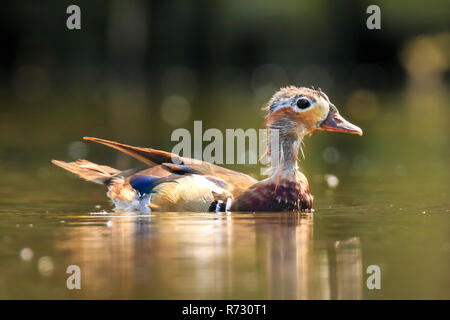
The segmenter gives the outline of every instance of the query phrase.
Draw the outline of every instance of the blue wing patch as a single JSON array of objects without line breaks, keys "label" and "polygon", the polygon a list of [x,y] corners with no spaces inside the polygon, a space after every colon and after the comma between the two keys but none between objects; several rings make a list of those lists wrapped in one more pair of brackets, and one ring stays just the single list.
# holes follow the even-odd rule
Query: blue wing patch
[{"label": "blue wing patch", "polygon": [[174,173],[182,175],[187,173],[196,174],[198,173],[197,170],[196,170],[185,165],[169,163],[164,163],[161,165],[169,169]]},{"label": "blue wing patch", "polygon": [[160,178],[152,176],[145,176],[135,175],[130,178],[130,185],[142,195],[151,193],[152,189],[160,183]]}]

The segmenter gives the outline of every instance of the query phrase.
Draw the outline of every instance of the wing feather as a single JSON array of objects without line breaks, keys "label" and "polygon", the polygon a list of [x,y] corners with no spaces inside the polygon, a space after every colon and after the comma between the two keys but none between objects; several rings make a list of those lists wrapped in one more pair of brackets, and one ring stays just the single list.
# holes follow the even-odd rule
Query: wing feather
[{"label": "wing feather", "polygon": [[189,173],[193,173],[224,180],[228,187],[228,191],[237,196],[258,181],[249,175],[221,167],[207,162],[179,156],[172,153],[150,148],[144,148],[127,145],[112,141],[90,137],[84,137],[85,140],[96,142],[118,150],[127,154],[152,167],[160,165],[168,170],[178,174]]}]

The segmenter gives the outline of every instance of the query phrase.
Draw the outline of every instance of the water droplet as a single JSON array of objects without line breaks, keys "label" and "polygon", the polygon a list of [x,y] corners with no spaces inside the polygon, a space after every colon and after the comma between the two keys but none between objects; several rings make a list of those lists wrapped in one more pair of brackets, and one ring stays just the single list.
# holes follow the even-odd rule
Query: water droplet
[{"label": "water droplet", "polygon": [[339,183],[339,181],[338,177],[332,174],[328,174],[326,175],[325,176],[325,180],[328,186],[328,187],[333,189],[337,187]]},{"label": "water droplet", "polygon": [[50,276],[53,272],[54,268],[54,264],[52,258],[48,256],[42,256],[38,261],[38,269],[41,275],[46,276]]},{"label": "water droplet", "polygon": [[20,256],[22,260],[27,261],[31,260],[32,259],[34,254],[32,250],[33,249],[27,248],[23,248],[20,252]]}]

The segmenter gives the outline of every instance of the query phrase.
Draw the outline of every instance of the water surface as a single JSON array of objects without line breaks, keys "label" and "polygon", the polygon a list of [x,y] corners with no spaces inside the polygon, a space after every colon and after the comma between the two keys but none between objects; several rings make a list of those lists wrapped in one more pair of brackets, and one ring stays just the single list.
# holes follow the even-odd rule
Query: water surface
[{"label": "water surface", "polygon": [[[447,90],[420,91],[413,86],[410,91],[393,95],[380,95],[370,114],[362,107],[342,109],[344,116],[364,129],[364,137],[331,133],[318,133],[305,139],[305,159],[301,159],[301,168],[309,180],[314,197],[314,214],[275,213],[267,214],[157,213],[150,215],[112,212],[103,187],[85,182],[50,164],[50,159],[72,160],[84,158],[121,169],[142,166],[125,155],[96,144],[80,144],[80,137],[88,135],[171,151],[170,135],[174,128],[160,122],[155,105],[133,115],[128,114],[128,108],[119,109],[125,113],[116,123],[107,104],[89,105],[87,96],[46,102],[22,112],[14,100],[3,101],[0,125],[0,298],[95,298],[278,299],[397,299],[450,299],[450,177],[449,110]],[[261,124],[258,108],[247,105],[244,99],[227,100],[230,96],[214,99],[214,109],[207,102],[198,106],[195,117],[204,121],[204,128],[259,128]],[[70,264],[81,267],[81,290],[68,290],[66,269]],[[380,266],[381,274],[381,290],[368,290],[366,269],[372,265]],[[242,165],[231,167],[258,176],[259,165]],[[331,188],[324,180],[325,174],[334,174],[339,180],[337,187]],[[346,101],[337,101],[337,105],[344,106]]]},{"label": "water surface", "polygon": [[[64,176],[58,179],[59,187],[47,186],[37,191],[39,182],[20,183],[20,173],[9,178],[22,186],[20,193],[4,183],[0,189],[2,200],[0,207],[0,298],[64,298],[211,299],[407,299],[450,299],[450,225],[448,177],[444,176],[420,180],[384,178],[346,179],[335,190],[316,187],[315,214],[285,213],[233,214],[197,213],[154,213],[150,215],[131,213],[113,213],[101,187]],[[66,285],[66,269],[70,264],[81,267],[81,290],[67,290]],[[381,290],[369,290],[365,284],[369,275],[365,271],[372,264],[381,268]]]}]

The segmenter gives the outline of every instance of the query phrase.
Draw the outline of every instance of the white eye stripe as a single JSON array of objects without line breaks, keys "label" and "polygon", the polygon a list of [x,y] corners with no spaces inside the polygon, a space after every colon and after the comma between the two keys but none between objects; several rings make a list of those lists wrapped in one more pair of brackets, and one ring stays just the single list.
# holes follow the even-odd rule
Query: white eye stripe
[{"label": "white eye stripe", "polygon": [[[297,112],[307,111],[308,110],[312,108],[316,103],[317,102],[305,96],[297,96],[295,97],[288,98],[281,100],[279,100],[273,103],[270,108],[270,113],[276,112],[277,111],[283,108],[290,108]],[[310,105],[306,108],[302,108],[298,107],[297,103],[299,99],[303,99],[308,101]]]},{"label": "white eye stripe", "polygon": [[273,103],[271,107],[271,113],[272,113],[286,107],[292,108],[295,106],[296,100],[295,98],[289,98],[287,99],[279,100]]}]

